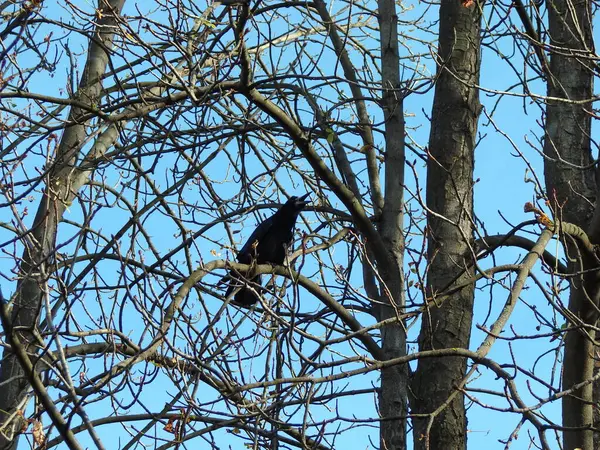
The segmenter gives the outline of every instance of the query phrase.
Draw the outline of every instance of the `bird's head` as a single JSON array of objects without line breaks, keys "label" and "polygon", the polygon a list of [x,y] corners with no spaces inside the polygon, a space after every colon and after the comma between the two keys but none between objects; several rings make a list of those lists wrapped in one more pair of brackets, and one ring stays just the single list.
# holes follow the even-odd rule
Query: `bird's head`
[{"label": "bird's head", "polygon": [[285,206],[288,207],[295,209],[293,210],[302,211],[310,202],[308,198],[310,194],[306,194],[306,195],[300,197],[294,196],[290,197],[288,201],[286,202]]}]

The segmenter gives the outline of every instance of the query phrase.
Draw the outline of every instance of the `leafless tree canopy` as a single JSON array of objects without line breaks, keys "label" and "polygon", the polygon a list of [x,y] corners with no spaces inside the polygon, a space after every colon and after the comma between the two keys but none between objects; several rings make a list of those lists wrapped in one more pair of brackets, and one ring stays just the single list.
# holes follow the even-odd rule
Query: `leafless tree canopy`
[{"label": "leafless tree canopy", "polygon": [[[485,448],[599,448],[596,332],[600,306],[600,215],[593,121],[597,118],[593,80],[600,73],[593,35],[596,1],[544,0],[339,1],[183,0],[0,1],[0,283],[1,287],[0,448],[233,448],[304,449],[377,448],[382,450],[445,449]],[[238,264],[234,257],[254,228],[291,196],[311,193],[311,204],[301,215],[284,265]],[[225,295],[227,273],[257,293],[260,303],[244,308]],[[262,273],[262,286],[249,281]]]}]

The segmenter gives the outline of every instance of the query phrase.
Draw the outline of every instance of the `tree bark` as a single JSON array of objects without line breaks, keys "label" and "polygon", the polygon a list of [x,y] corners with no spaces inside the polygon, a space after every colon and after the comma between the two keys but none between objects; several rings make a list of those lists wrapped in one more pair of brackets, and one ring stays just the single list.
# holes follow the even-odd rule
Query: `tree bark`
[{"label": "tree bark", "polygon": [[[431,299],[428,310],[424,313],[419,340],[419,351],[447,348],[468,348],[472,324],[474,285],[468,286],[438,304],[434,296],[455,280],[458,284],[464,279],[472,276],[471,266],[473,242],[473,190],[474,148],[480,107],[477,88],[480,71],[480,6],[467,8],[458,0],[441,2],[437,80],[433,107],[427,170],[428,246],[429,273],[427,281],[427,291]],[[466,449],[466,417],[463,395],[455,392],[456,386],[465,376],[466,360],[457,358],[420,359],[413,383],[412,412],[425,415],[414,419],[414,449]]]},{"label": "tree bark", "polygon": [[[31,233],[22,240],[25,247],[20,266],[20,278],[14,298],[11,316],[12,328],[30,355],[36,352],[34,332],[38,324],[42,299],[47,288],[56,249],[55,244],[58,224],[62,219],[65,210],[74,197],[74,182],[71,176],[74,171],[78,155],[87,138],[87,123],[81,123],[81,117],[90,111],[86,109],[75,107],[70,112],[68,120],[75,124],[66,128],[57,152],[57,157],[46,179],[47,184],[31,228]],[[89,45],[88,57],[76,97],[79,102],[92,107],[98,103],[102,89],[101,78],[105,72],[109,57],[107,52],[111,47],[118,16],[124,4],[124,0],[99,0],[97,9],[101,12],[94,38]],[[0,423],[4,423],[14,412],[16,408],[25,408],[22,404],[28,388],[28,381],[21,366],[13,353],[5,349],[0,367]],[[19,436],[15,434],[11,440],[0,434],[0,449],[16,449]],[[16,421],[12,430],[16,432],[20,427]]]},{"label": "tree bark", "polygon": [[[405,302],[404,295],[403,258],[405,246],[403,230],[404,174],[405,157],[404,140],[405,135],[403,101],[399,68],[398,19],[394,0],[379,0],[378,5],[379,14],[382,84],[382,101],[385,123],[385,174],[384,201],[379,228],[380,233],[396,270],[387,272],[384,281],[387,288],[381,292],[381,307],[377,308],[379,321],[396,317],[404,311]],[[379,410],[382,420],[380,430],[380,448],[387,450],[404,450],[406,445],[407,389],[408,378],[406,366],[396,366],[382,370],[379,397]],[[406,338],[405,329],[401,321],[383,326],[381,332],[381,344],[386,360],[406,355]]]},{"label": "tree bark", "polygon": [[[585,101],[591,99],[593,74],[587,59],[577,59],[578,54],[584,57],[593,55],[592,46],[591,1],[554,0],[548,8],[549,32],[551,44],[550,76],[547,82],[549,98],[546,111],[546,133],[544,142],[546,190],[555,214],[561,220],[573,223],[588,231],[592,243],[600,242],[600,232],[598,208],[594,211],[593,205],[597,197],[597,190],[590,144],[591,118],[586,109],[591,107],[591,103]],[[563,426],[568,427],[580,427],[575,431],[563,433],[564,448],[595,449],[592,429],[582,431],[581,427],[590,427],[593,422],[593,386],[588,384],[563,398]],[[563,389],[569,389],[576,384],[592,378],[594,367],[594,331],[589,327],[584,334],[579,330],[570,331],[565,338],[565,350],[563,374]],[[598,284],[595,274],[574,278],[571,283],[569,306],[571,312],[586,324],[593,325],[598,321],[594,303],[597,304]],[[578,258],[579,251],[572,245],[568,245],[567,251],[572,261],[572,270],[590,269],[598,264],[593,256]],[[553,101],[553,97],[565,100]]]}]

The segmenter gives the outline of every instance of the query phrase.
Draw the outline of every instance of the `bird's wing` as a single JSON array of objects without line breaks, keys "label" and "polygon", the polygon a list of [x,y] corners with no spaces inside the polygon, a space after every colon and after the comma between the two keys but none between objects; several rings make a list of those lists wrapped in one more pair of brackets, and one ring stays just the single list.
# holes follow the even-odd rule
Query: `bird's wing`
[{"label": "bird's wing", "polygon": [[245,259],[246,256],[252,255],[252,246],[255,241],[259,241],[268,233],[271,228],[273,224],[273,215],[258,225],[242,248],[240,250],[238,253],[237,258],[239,262],[243,262],[239,258]]}]

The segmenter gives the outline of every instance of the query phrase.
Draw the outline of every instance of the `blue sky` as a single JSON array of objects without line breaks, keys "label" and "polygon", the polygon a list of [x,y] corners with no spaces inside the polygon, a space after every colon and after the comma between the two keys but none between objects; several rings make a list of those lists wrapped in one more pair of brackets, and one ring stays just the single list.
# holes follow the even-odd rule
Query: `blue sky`
[{"label": "blue sky", "polygon": [[[481,101],[485,108],[480,120],[480,134],[482,138],[476,151],[475,212],[489,234],[506,233],[511,227],[498,215],[499,210],[512,225],[532,218],[523,212],[524,203],[535,199],[534,185],[525,181],[527,166],[513,147],[512,142],[542,178],[543,166],[541,157],[529,144],[542,134],[539,125],[541,110],[517,90],[515,96],[505,95],[497,102],[499,96],[481,91]],[[557,346],[547,338],[538,340],[522,339],[496,343],[489,356],[502,363],[511,363],[513,356],[525,369],[557,379],[554,353],[548,353],[539,363],[534,357]],[[469,448],[503,448],[498,440],[507,438],[520,417],[473,405],[469,411]],[[375,417],[376,413],[372,395],[361,395],[341,399],[336,406],[348,420],[341,427],[351,427],[336,442],[336,448],[372,448],[370,441],[377,442],[377,429],[371,423],[360,427],[353,424],[353,418]],[[166,198],[173,210],[185,216],[187,229],[194,231],[212,219],[211,212],[201,209],[208,206],[198,191],[199,185],[188,184],[180,196]],[[423,95],[411,94],[404,103],[411,136],[420,146],[427,146],[433,89]],[[167,213],[158,208],[144,217],[144,224],[156,243],[158,253],[163,254],[181,243],[180,232]],[[189,251],[195,268],[199,263],[228,255],[225,247],[231,246],[224,226],[218,225],[198,237]],[[515,83],[516,78],[507,67],[507,62],[485,47],[482,57],[481,85],[489,90],[504,91]],[[96,211],[94,227],[106,236],[111,236],[123,226],[131,215],[124,203],[113,196],[96,196],[96,201],[107,204]],[[495,286],[491,296],[487,290],[479,291],[476,300],[475,324],[490,326],[507,296],[507,292]],[[75,305],[75,313],[97,319],[112,301],[123,302],[136,293],[113,292],[107,287],[97,300],[91,292],[83,293],[85,301]],[[54,75],[50,80],[45,73],[36,74],[31,84],[32,91],[63,97],[69,60],[63,52]],[[240,188],[226,158],[218,156],[205,170],[219,182],[214,187],[220,194],[234,200]],[[159,159],[149,156],[141,159],[144,168],[156,162],[153,180],[159,188],[167,188],[175,176],[174,169],[187,170],[187,162],[169,155]],[[157,412],[181,386],[173,382],[163,370],[159,370],[151,395],[143,395],[144,407]],[[128,186],[132,176],[126,172],[109,169],[96,174],[95,181],[107,183],[124,194],[128,201],[143,204],[153,196],[144,194],[134,199]],[[548,329],[535,330],[536,319],[529,307],[524,303],[517,306],[506,334],[530,335],[552,331]],[[137,343],[146,343],[150,336],[139,333],[143,314],[148,313],[157,320],[158,314],[149,303],[147,312],[128,305],[121,324]],[[120,250],[149,264],[155,260],[153,252],[138,233],[133,237],[129,231],[120,241]],[[204,294],[202,298],[192,297],[186,305],[186,314],[194,318],[198,327],[206,326],[206,313],[217,309],[221,301]],[[264,209],[237,219],[231,227],[237,245],[243,243],[257,222],[268,215],[274,209]],[[96,275],[104,278],[107,284],[130,282],[134,273],[121,274],[117,262],[103,261]],[[522,299],[549,317],[553,314],[542,295],[532,288],[523,292]],[[108,448],[117,448],[126,438],[117,426],[102,426],[102,436]],[[377,383],[377,373],[372,373],[336,384],[336,388],[364,388]],[[282,186],[290,194],[302,194],[307,188],[299,178],[281,171]],[[241,364],[249,380],[260,375],[266,361],[262,354]],[[15,280],[6,280],[15,262],[6,255],[0,262],[3,274],[2,287],[5,294],[14,292]],[[73,33],[68,40],[82,70],[86,45],[79,35]],[[483,369],[473,386],[502,390],[502,383]],[[184,252],[180,252],[164,268],[184,276],[189,272]],[[498,264],[516,262],[525,255],[523,250],[503,249],[498,252]],[[176,108],[158,119],[172,121],[175,130],[189,127],[189,117],[178,117]],[[317,311],[322,305],[302,291],[299,312],[306,313]],[[321,255],[328,264],[347,261],[347,248],[340,244],[332,255]],[[242,312],[231,309],[231,318],[223,317],[216,327],[224,333],[242,317]],[[270,193],[278,189],[267,176],[256,180],[255,193]],[[521,373],[517,379],[523,397],[530,405],[538,402],[527,391],[526,378]],[[355,349],[343,343],[325,357],[332,360],[341,354],[352,355]],[[195,394],[203,401],[218,400],[214,391],[201,385]],[[241,336],[250,337],[258,326],[249,317],[239,329]],[[90,239],[86,248],[77,247],[77,254],[98,251],[106,243]],[[43,156],[28,157],[22,170],[31,172],[43,163]],[[310,212],[303,216],[311,228],[318,226],[327,216]],[[106,404],[88,405],[88,412],[92,417],[105,415],[109,408]],[[152,296],[165,295],[165,283],[149,282],[143,289],[152,289]],[[327,408],[313,407],[311,420],[316,422],[332,414]],[[543,412],[555,420],[559,420],[560,404],[545,406]],[[269,337],[264,334],[248,341],[249,349],[264,346]],[[84,217],[78,205],[73,205],[67,215],[68,220],[79,221]],[[412,28],[400,30],[415,38],[432,39],[430,34]],[[21,206],[31,210],[25,221],[31,224],[38,194],[34,192],[32,201]],[[221,432],[217,437],[223,448],[230,442],[239,444],[230,433]],[[171,336],[186,352],[192,341],[180,334]],[[294,58],[273,51],[274,58],[279,57],[279,67],[286,67]],[[318,279],[315,260],[310,258],[303,270]],[[103,360],[90,360],[85,370],[91,373],[102,368]],[[67,19],[66,11],[48,6],[43,12]],[[248,171],[257,175],[264,171],[258,160],[251,160]],[[420,186],[424,189],[426,173],[417,158],[417,170]],[[511,54],[510,44],[507,38],[491,46]],[[61,239],[66,240],[76,229],[64,223],[61,227]],[[476,348],[485,335],[474,328],[471,348]],[[324,58],[319,68],[330,74],[335,60]],[[348,120],[348,112],[340,108],[332,111],[332,118]],[[504,405],[492,396],[478,395],[487,405]],[[414,2],[416,9],[400,17],[407,20],[419,13],[422,2]],[[432,23],[437,19],[437,9],[433,6],[424,19]],[[410,43],[411,51],[428,53],[416,40]],[[325,86],[322,93],[323,104],[332,99],[332,91]],[[530,86],[542,96],[546,88],[539,81]],[[373,122],[380,122],[380,111],[372,103]],[[519,55],[512,55],[510,62],[516,67],[523,67]],[[0,239],[4,243],[14,236],[2,228]],[[318,336],[323,333],[317,323],[306,327]],[[357,145],[358,139],[343,134],[344,143]],[[542,397],[549,395],[537,385],[531,391]],[[145,152],[160,149],[161,142],[144,147]],[[407,170],[408,189],[415,189],[416,184]],[[409,338],[414,340],[418,332],[418,323],[411,328]],[[305,341],[305,353],[310,354],[315,345]],[[365,46],[377,49],[376,41],[365,40]],[[132,3],[127,3],[128,14],[137,15]],[[141,378],[143,371],[136,368],[130,376]],[[431,60],[423,59],[430,73],[434,70]],[[303,25],[301,17],[291,17],[291,23]],[[521,432],[522,442],[528,442],[526,427]],[[344,365],[344,370],[360,367],[360,363]],[[127,411],[133,413],[144,409],[138,404]],[[361,285],[359,270],[355,269],[354,280]],[[75,251],[77,243],[72,243],[64,251]],[[501,133],[489,121],[485,113],[491,116]],[[312,124],[313,118],[307,114],[304,124]],[[308,230],[306,224],[299,222],[300,231]],[[364,324],[372,323],[371,319],[361,315]],[[164,18],[162,11],[148,17]],[[187,210],[180,205],[185,200],[191,205]],[[491,267],[492,261],[484,261],[482,267]],[[148,183],[142,183],[142,190],[150,190]],[[234,148],[240,141],[232,141],[229,148]],[[331,198],[332,205],[340,207],[340,203]],[[168,435],[159,430],[157,434],[168,439]],[[415,157],[408,152],[406,157],[412,161]],[[120,399],[126,402],[133,392]],[[72,369],[75,374],[79,367],[75,363]],[[82,443],[89,445],[82,432]],[[414,66],[414,61],[406,60],[407,65]],[[337,75],[343,75],[337,64]],[[382,136],[375,135],[380,145]]]}]

